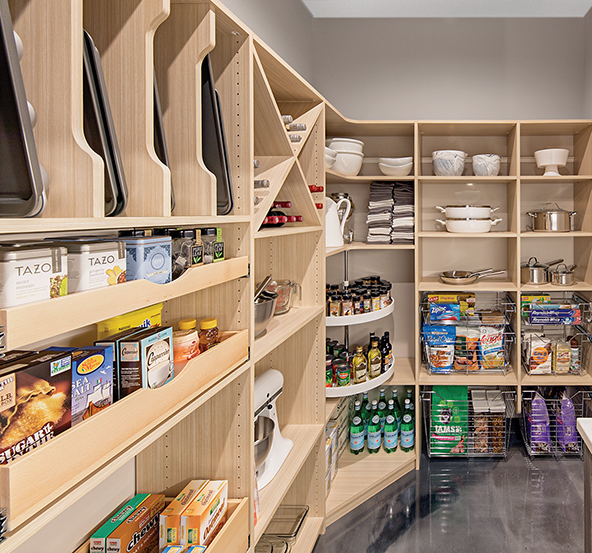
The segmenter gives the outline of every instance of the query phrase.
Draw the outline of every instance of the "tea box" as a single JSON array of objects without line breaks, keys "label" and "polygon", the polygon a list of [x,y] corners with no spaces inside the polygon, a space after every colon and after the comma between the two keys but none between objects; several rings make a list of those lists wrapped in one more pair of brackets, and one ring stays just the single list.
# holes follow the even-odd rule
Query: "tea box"
[{"label": "tea box", "polygon": [[127,275],[127,281],[145,279],[158,284],[164,284],[171,281],[171,236],[136,236],[134,237],[121,237],[126,245]]}]

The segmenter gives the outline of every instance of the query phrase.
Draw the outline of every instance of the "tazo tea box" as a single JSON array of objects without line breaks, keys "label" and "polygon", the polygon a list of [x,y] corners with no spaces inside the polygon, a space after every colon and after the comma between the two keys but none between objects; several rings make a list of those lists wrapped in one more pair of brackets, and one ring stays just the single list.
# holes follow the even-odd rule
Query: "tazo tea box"
[{"label": "tazo tea box", "polygon": [[48,246],[42,247],[0,247],[0,307],[8,307],[66,295],[68,290],[67,267],[67,249],[58,247]]},{"label": "tazo tea box", "polygon": [[103,347],[89,347],[81,349],[53,347],[51,351],[70,351],[72,355],[72,394],[71,409],[72,427],[112,404],[113,400],[113,349],[107,345]]},{"label": "tazo tea box", "polygon": [[200,491],[210,481],[206,480],[193,480],[185,487],[167,507],[160,516],[159,547],[161,549],[169,545],[176,545],[180,544],[180,528],[181,516],[188,506]]},{"label": "tazo tea box", "polygon": [[218,526],[222,525],[227,508],[228,494],[228,488],[227,481],[210,481],[199,493],[193,501],[186,509],[181,517],[181,545],[185,546],[196,545],[208,545],[215,534]]},{"label": "tazo tea box", "polygon": [[165,509],[165,499],[163,494],[150,494],[138,507],[135,511],[108,536],[106,542],[106,553],[151,553],[158,545],[159,514]]},{"label": "tazo tea box", "polygon": [[157,388],[162,386],[173,378],[173,359],[172,344],[173,340],[172,327],[168,326],[147,329],[119,342],[119,380],[121,397],[125,397],[136,390],[142,388]]},{"label": "tazo tea box", "polygon": [[68,265],[69,287],[70,292],[76,292],[95,289],[126,282],[126,258],[125,243],[118,241],[89,241],[85,242],[73,240],[64,243],[68,252]]},{"label": "tazo tea box", "polygon": [[72,387],[71,356],[69,352],[53,352],[45,350],[37,354],[5,364],[0,368],[0,464],[6,464],[46,442],[71,426],[71,391]]},{"label": "tazo tea box", "polygon": [[89,551],[91,553],[106,553],[107,549],[106,541],[107,537],[133,513],[143,501],[149,497],[149,494],[137,494],[128,502],[112,517],[99,528],[90,538]]}]

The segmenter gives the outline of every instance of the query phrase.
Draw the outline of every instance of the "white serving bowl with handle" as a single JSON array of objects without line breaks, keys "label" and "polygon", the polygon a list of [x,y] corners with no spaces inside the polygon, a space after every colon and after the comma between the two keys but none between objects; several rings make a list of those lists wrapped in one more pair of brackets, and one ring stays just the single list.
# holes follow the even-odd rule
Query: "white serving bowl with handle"
[{"label": "white serving bowl with handle", "polygon": [[493,220],[489,218],[483,219],[461,219],[449,218],[445,220],[441,219],[437,219],[435,220],[445,226],[447,231],[451,233],[486,233],[490,231],[492,227],[503,220],[499,218]]},{"label": "white serving bowl with handle", "polygon": [[492,213],[500,209],[500,207],[483,206],[469,205],[449,205],[445,207],[438,206],[434,206],[448,218],[455,219],[485,219],[490,217]]},{"label": "white serving bowl with handle", "polygon": [[356,152],[361,154],[363,152],[364,142],[356,139],[348,138],[333,138],[326,141],[326,146],[334,150],[341,151]]},{"label": "white serving bowl with handle", "polygon": [[345,176],[357,176],[361,169],[364,155],[362,153],[350,151],[343,151],[337,150],[337,155],[336,159],[331,169],[335,172]]}]

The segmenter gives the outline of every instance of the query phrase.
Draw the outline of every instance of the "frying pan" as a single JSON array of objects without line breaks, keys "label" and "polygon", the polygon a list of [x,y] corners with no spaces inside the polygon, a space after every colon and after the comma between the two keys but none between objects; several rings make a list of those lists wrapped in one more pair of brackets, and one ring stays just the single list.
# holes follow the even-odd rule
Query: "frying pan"
[{"label": "frying pan", "polygon": [[446,271],[439,274],[439,278],[443,283],[453,285],[465,285],[472,284],[478,280],[479,278],[505,274],[506,270],[494,270],[490,268],[485,270],[475,271],[461,271],[457,270],[453,271]]}]

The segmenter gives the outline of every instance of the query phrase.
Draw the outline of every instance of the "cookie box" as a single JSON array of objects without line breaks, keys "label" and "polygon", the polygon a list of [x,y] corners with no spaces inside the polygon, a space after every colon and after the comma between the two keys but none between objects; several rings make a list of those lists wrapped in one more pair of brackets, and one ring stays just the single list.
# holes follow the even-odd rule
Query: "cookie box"
[{"label": "cookie box", "polygon": [[227,508],[228,496],[228,481],[209,481],[208,483],[186,509],[181,517],[181,538],[180,545],[184,546],[199,545],[209,545],[218,530],[222,526]]},{"label": "cookie box", "polygon": [[120,396],[124,397],[141,388],[158,388],[170,381],[173,377],[173,352],[172,348],[173,338],[172,327],[168,326],[147,329],[119,342],[119,374]]},{"label": "cookie box", "polygon": [[71,392],[72,388],[71,353],[44,350],[34,355],[3,364],[0,370],[0,464],[6,464],[48,441],[71,426]]},{"label": "cookie box", "polygon": [[53,246],[19,246],[15,245],[11,247],[0,247],[0,307],[9,307],[66,295],[68,290],[67,259],[67,249]]},{"label": "cookie box", "polygon": [[113,349],[109,346],[101,347],[87,347],[82,349],[53,347],[50,351],[70,351],[72,355],[72,390],[71,411],[72,427],[114,403],[113,402]]},{"label": "cookie box", "polygon": [[127,280],[138,280],[145,279],[158,284],[164,284],[171,281],[171,271],[172,267],[171,254],[171,236],[159,236],[155,237],[145,236],[137,237],[122,237],[126,245],[127,273]]},{"label": "cookie box", "polygon": [[107,553],[150,553],[157,548],[158,544],[159,519],[160,513],[165,509],[165,497],[161,494],[150,494],[136,509],[133,513],[108,536],[106,540],[107,548]]}]

